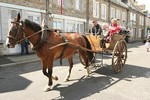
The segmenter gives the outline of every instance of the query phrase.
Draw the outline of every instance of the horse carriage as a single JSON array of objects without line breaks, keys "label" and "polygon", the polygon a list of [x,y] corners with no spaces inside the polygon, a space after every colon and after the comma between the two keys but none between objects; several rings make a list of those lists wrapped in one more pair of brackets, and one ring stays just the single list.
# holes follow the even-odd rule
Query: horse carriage
[{"label": "horse carriage", "polygon": [[[112,67],[114,72],[117,73],[121,71],[122,71],[122,70],[127,58],[127,45],[125,40],[126,34],[118,33],[117,33],[112,36],[111,37],[109,42],[104,44],[106,46],[102,46],[102,41],[99,41],[104,37],[100,35],[96,36],[90,35],[86,35],[86,37],[90,43],[92,51],[94,54],[93,58],[92,59],[88,64],[89,66],[91,65],[93,67],[99,67],[103,66],[103,56],[105,52],[105,54],[110,53],[108,54],[112,55]],[[96,54],[100,54],[101,57],[98,58],[102,58],[101,59],[97,65],[96,63]],[[82,57],[83,56],[79,56],[80,60],[83,65],[85,65],[85,63]]]},{"label": "horse carriage", "polygon": [[89,65],[93,63],[93,59],[94,59],[93,53],[98,53],[96,52],[102,53],[106,51],[111,51],[112,53],[112,66],[115,72],[119,72],[122,70],[123,66],[124,65],[127,58],[127,48],[126,43],[124,39],[125,37],[124,35],[116,34],[111,37],[111,39],[110,43],[106,43],[106,48],[101,48],[100,45],[100,38],[102,37],[96,36],[91,36],[89,35],[83,36],[78,33],[66,33],[62,35],[52,29],[42,29],[42,27],[38,24],[34,22],[27,19],[25,19],[21,20],[20,15],[19,13],[14,19],[9,29],[7,37],[6,44],[8,48],[14,48],[16,44],[21,42],[22,40],[27,39],[28,39],[33,46],[34,49],[38,57],[41,59],[42,69],[43,74],[48,77],[49,81],[48,80],[48,85],[44,90],[44,91],[48,91],[50,90],[53,83],[52,79],[57,80],[59,79],[57,77],[52,75],[53,71],[53,64],[54,60],[59,59],[60,59],[60,64],[63,58],[67,58],[68,59],[69,67],[69,71],[65,80],[68,81],[70,77],[71,71],[73,67],[73,57],[76,52],[78,52],[80,59],[81,63],[87,68],[87,73],[90,74],[89,71]]}]

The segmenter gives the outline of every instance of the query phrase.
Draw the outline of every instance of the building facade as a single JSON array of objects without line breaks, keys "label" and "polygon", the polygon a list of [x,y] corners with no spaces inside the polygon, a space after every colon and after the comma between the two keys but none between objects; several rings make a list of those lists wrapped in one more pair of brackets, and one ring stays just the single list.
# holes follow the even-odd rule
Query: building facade
[{"label": "building facade", "polygon": [[[131,34],[129,41],[130,42],[138,41],[145,37],[145,34],[148,34],[150,26],[150,23],[148,23],[149,19],[142,11],[137,5],[137,3],[133,0],[62,0],[62,6],[61,4],[61,0],[50,0],[49,9],[50,14],[49,17],[49,27],[55,29],[60,29],[65,31],[66,32],[78,32],[81,34],[85,34],[85,32],[89,32],[85,29],[91,29],[93,25],[93,20],[97,20],[101,26],[104,23],[111,24],[111,19],[113,18],[117,18],[119,23],[122,27],[127,29],[130,30]],[[34,21],[40,24],[41,24],[41,20],[45,18],[46,0],[0,0],[0,30],[1,28],[0,35],[0,55],[12,54],[19,53],[20,51],[20,45],[18,45],[13,49],[8,49],[5,45],[6,37],[11,19],[15,17],[19,11],[21,14],[23,19],[26,18]]]},{"label": "building facade", "polygon": [[[20,12],[22,20],[23,19],[25,19],[26,18],[34,21],[40,24],[41,22],[42,17],[42,13],[43,13],[46,11],[36,8],[27,7],[23,6],[19,6],[21,5],[19,1],[19,0],[18,1],[18,3],[16,0],[15,4],[13,1],[13,4],[8,3],[0,2],[0,31],[1,29],[0,34],[0,55],[6,55],[20,53],[21,50],[20,45],[21,44],[16,45],[15,48],[12,48],[8,49],[5,44],[9,27],[13,18],[15,18],[17,14],[18,13]],[[24,4],[23,1],[22,4]],[[8,0],[10,1],[12,0]],[[19,5],[16,5],[17,4]]]}]

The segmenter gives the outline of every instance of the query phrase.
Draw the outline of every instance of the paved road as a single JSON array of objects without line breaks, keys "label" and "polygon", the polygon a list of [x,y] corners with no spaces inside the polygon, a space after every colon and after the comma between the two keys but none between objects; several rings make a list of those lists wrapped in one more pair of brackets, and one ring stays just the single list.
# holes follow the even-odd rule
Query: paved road
[{"label": "paved road", "polygon": [[[131,44],[129,45],[128,54],[128,58],[127,63],[123,71],[124,72],[122,72],[118,74],[114,74],[111,67],[109,66],[98,69],[88,77],[85,77],[86,71],[82,65],[79,62],[77,58],[73,60],[75,62],[71,77],[71,81],[67,82],[63,81],[67,72],[68,72],[68,68],[65,59],[63,63],[65,65],[63,66],[59,66],[58,61],[55,61],[54,66],[55,64],[54,71],[54,75],[58,75],[59,79],[58,81],[54,81],[53,88],[54,89],[48,92],[43,92],[42,88],[44,88],[48,81],[46,77],[42,74],[40,63],[41,62],[36,62],[28,64],[24,64],[12,67],[9,67],[0,69],[0,100],[150,100],[150,61],[147,59],[150,59],[150,52],[146,52],[146,50],[142,43],[134,43],[136,44]],[[105,63],[109,64],[108,61],[111,62],[110,59],[105,59]]]}]

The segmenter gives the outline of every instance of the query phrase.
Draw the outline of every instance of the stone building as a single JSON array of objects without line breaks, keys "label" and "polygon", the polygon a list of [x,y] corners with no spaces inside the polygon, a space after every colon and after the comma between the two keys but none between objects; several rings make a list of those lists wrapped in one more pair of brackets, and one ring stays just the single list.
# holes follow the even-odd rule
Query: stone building
[{"label": "stone building", "polygon": [[[50,13],[49,18],[49,24],[50,28],[58,29],[62,29],[66,32],[78,32],[81,34],[83,34],[89,30],[93,25],[93,20],[98,20],[99,24],[101,25],[104,23],[110,24],[111,19],[113,18],[117,18],[121,27],[127,28],[131,31],[131,35],[130,42],[140,40],[145,36],[144,34],[146,29],[150,28],[149,23],[145,20],[149,20],[149,18],[146,18],[145,14],[142,12],[141,7],[138,7],[137,3],[133,0],[62,0],[62,7],[61,4],[61,0],[50,0],[49,9]],[[8,49],[5,45],[6,37],[8,29],[10,23],[12,18],[16,16],[18,12],[20,12],[22,16],[22,18],[27,18],[41,24],[41,20],[45,18],[46,0],[0,0],[0,30],[0,55],[13,54],[20,53],[20,47],[18,44],[15,48],[11,49]]]}]

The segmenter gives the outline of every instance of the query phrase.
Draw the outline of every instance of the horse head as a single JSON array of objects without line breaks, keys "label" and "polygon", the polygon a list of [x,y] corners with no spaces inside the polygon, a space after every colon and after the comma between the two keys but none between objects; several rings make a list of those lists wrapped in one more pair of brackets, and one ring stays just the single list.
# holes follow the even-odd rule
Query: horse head
[{"label": "horse head", "polygon": [[21,19],[20,14],[19,12],[18,14],[13,20],[11,23],[8,33],[6,41],[6,46],[9,48],[14,48],[16,44],[22,42],[19,40],[21,40],[25,37],[23,25],[22,21],[20,21],[20,17]]}]

